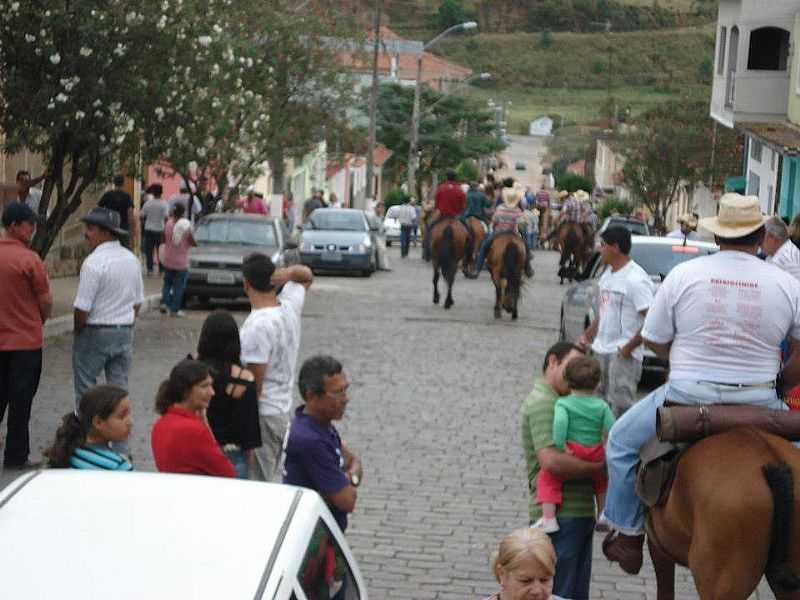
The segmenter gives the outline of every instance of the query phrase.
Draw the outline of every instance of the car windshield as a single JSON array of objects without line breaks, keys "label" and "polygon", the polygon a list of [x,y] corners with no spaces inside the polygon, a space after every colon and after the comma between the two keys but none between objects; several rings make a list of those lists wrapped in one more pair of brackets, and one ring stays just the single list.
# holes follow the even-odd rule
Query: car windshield
[{"label": "car windshield", "polygon": [[202,222],[198,224],[195,238],[199,244],[236,244],[260,246],[277,246],[274,228],[271,221],[264,219],[260,222],[231,219],[215,219]]},{"label": "car windshield", "polygon": [[617,226],[622,226],[629,230],[633,235],[641,235],[645,236],[649,235],[649,231],[647,226],[645,223],[634,221],[620,221],[612,220],[608,222],[608,227]]},{"label": "car windshield", "polygon": [[651,244],[633,244],[630,254],[631,258],[645,270],[651,277],[662,279],[677,265],[688,260],[713,253],[717,249],[677,244],[673,245]]},{"label": "car windshield", "polygon": [[317,209],[311,216],[310,221],[313,229],[322,230],[351,231],[366,231],[366,226],[363,215],[358,212],[333,211],[328,209]]}]

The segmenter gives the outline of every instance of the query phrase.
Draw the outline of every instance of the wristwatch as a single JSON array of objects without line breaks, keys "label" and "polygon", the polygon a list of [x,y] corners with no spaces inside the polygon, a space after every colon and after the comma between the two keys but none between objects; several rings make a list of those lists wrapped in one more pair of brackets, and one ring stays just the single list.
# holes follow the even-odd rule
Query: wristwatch
[{"label": "wristwatch", "polygon": [[350,479],[351,483],[354,487],[358,487],[359,486],[361,481],[359,476],[355,473],[351,473],[350,475]]}]

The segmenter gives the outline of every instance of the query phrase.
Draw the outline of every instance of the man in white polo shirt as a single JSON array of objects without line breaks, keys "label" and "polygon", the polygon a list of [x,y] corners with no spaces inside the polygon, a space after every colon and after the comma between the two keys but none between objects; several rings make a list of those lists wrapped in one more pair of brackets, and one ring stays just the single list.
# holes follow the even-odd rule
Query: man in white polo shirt
[{"label": "man in white polo shirt", "polygon": [[593,339],[592,349],[601,364],[603,375],[601,387],[603,396],[618,418],[634,404],[639,380],[641,376],[643,355],[641,331],[646,313],[652,303],[654,295],[654,285],[646,272],[629,257],[632,244],[630,230],[620,226],[613,226],[605,230],[601,235],[600,255],[607,266],[599,281],[598,314],[578,343],[584,346]]},{"label": "man in white polo shirt", "polygon": [[83,219],[85,237],[92,251],[82,264],[77,294],[74,303],[73,369],[76,409],[83,393],[97,383],[98,378],[104,371],[106,382],[128,390],[128,376],[132,361],[133,347],[133,325],[144,297],[141,267],[135,255],[120,244],[119,238],[128,235],[121,227],[119,214],[112,210],[98,207],[91,210]]},{"label": "man in white polo shirt", "polygon": [[788,228],[780,218],[772,217],[765,224],[765,234],[762,248],[768,256],[767,261],[777,266],[800,281],[800,250],[790,238]]},{"label": "man in white polo shirt", "polygon": [[[635,574],[641,569],[644,519],[642,507],[634,489],[640,448],[655,435],[656,411],[667,399],[684,404],[746,404],[775,409],[785,408],[775,389],[781,366],[780,345],[787,336],[791,337],[795,349],[800,348],[800,283],[774,266],[758,259],[756,254],[764,236],[764,221],[757,197],[726,194],[721,198],[719,216],[701,220],[700,226],[714,233],[721,252],[678,264],[664,280],[647,315],[642,333],[643,343],[661,356],[670,358],[670,374],[666,384],[638,402],[619,419],[610,432],[606,452],[609,481],[604,517],[613,530],[603,542],[603,553],[628,573]],[[795,351],[781,374],[787,388],[800,381],[800,351]]]}]

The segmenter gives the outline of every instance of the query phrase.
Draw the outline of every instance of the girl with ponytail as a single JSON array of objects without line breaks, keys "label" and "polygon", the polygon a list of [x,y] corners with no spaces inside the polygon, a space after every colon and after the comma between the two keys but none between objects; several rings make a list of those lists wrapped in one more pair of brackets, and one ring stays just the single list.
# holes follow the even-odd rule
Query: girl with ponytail
[{"label": "girl with ponytail", "polygon": [[127,391],[114,385],[97,385],[86,391],[79,402],[78,415],[72,413],[66,414],[51,446],[45,453],[50,467],[104,470],[115,470],[130,471],[134,468],[126,458],[110,449],[110,442],[125,442],[131,433],[133,423]]}]

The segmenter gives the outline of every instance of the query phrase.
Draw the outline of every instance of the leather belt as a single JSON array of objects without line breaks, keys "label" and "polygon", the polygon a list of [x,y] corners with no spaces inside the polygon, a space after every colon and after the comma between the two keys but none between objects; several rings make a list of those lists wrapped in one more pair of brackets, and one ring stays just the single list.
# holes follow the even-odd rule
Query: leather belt
[{"label": "leather belt", "polygon": [[754,384],[737,384],[709,381],[702,380],[704,381],[698,381],[699,384],[709,385],[726,388],[735,389],[776,389],[776,381]]}]

